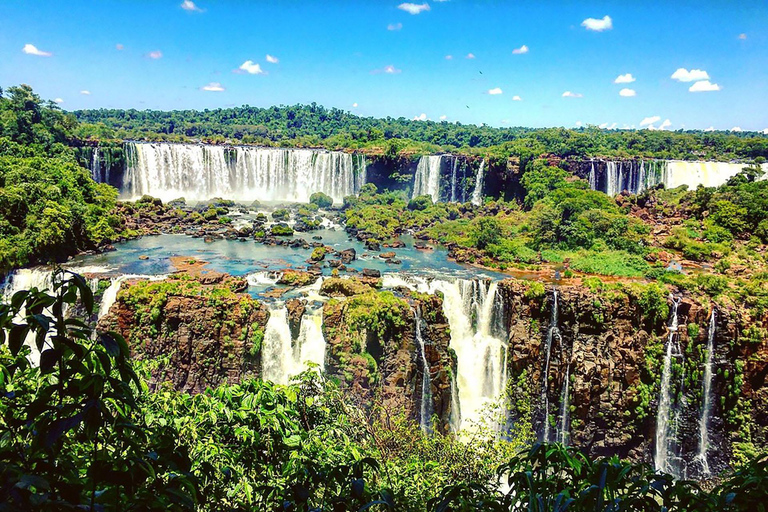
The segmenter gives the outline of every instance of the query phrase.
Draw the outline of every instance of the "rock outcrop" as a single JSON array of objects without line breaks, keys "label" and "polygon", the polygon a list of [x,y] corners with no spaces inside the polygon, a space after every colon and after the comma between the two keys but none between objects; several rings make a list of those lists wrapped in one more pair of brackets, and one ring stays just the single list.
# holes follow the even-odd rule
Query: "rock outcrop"
[{"label": "rock outcrop", "polygon": [[110,312],[99,320],[98,329],[102,331],[114,330],[128,340],[134,356],[139,360],[151,360],[151,386],[156,387],[168,385],[177,390],[196,393],[223,383],[235,383],[247,377],[258,375],[260,364],[259,354],[263,333],[269,314],[265,307],[247,294],[236,293],[248,286],[244,280],[226,275],[192,277],[182,273],[161,281],[129,280],[124,283]]}]

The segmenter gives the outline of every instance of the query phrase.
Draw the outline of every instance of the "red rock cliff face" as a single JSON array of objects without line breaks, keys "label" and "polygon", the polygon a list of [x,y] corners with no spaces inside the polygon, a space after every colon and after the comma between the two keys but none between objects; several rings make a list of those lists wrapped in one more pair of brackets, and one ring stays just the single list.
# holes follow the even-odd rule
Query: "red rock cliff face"
[{"label": "red rock cliff face", "polygon": [[337,299],[327,302],[324,309],[324,323],[323,328],[328,346],[326,353],[326,370],[347,389],[360,405],[368,409],[375,403],[381,404],[381,410],[375,411],[386,418],[402,412],[415,421],[419,421],[422,396],[423,365],[416,339],[416,313],[421,319],[421,330],[429,372],[431,407],[438,419],[433,428],[444,432],[448,431],[451,412],[451,377],[455,370],[455,357],[449,349],[450,337],[448,323],[442,311],[442,301],[438,296],[396,297],[387,291],[362,293],[342,300]]},{"label": "red rock cliff face", "polygon": [[102,330],[114,330],[127,338],[136,359],[152,361],[151,385],[157,387],[167,383],[177,390],[196,393],[223,383],[235,383],[247,377],[258,375],[260,366],[259,349],[268,315],[266,308],[250,296],[232,291],[244,289],[246,284],[240,279],[220,275],[217,279],[203,278],[174,277],[158,282],[137,281],[125,283],[109,313],[100,320],[98,328]]},{"label": "red rock cliff face", "polygon": [[[558,285],[558,310],[557,334],[553,336],[548,381],[543,375],[547,336],[551,321],[554,288],[549,287],[544,294],[531,298],[527,282],[506,279],[500,286],[509,338],[510,381],[518,383],[511,387],[511,421],[516,421],[521,402],[533,406],[533,428],[540,439],[544,430],[544,392],[549,403],[550,441],[553,437],[561,418],[565,379],[569,375],[567,433],[568,441],[593,455],[614,455],[652,463],[653,459],[663,355],[668,338],[667,317],[655,317],[644,301],[641,289],[592,290],[583,286]],[[700,300],[683,295],[678,310],[679,329],[675,338],[683,355],[676,361],[674,409],[679,412],[676,437],[682,457],[681,469],[687,476],[697,476],[702,469],[697,461],[704,368],[710,315],[713,307],[716,311],[712,392],[712,413],[709,425],[709,437],[712,448],[708,453],[710,469],[716,471],[728,467],[734,455],[734,446],[743,451],[745,445],[766,446],[768,407],[768,343],[765,339],[749,341],[744,335],[755,322],[764,325],[767,318],[752,319],[738,306],[731,304],[703,304]]]}]

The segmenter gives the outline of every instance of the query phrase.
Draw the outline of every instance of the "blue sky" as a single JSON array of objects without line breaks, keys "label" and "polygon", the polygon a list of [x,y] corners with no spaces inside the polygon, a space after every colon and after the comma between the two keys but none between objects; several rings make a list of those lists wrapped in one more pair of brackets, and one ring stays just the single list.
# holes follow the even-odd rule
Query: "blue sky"
[{"label": "blue sky", "polygon": [[[374,0],[278,1],[171,0],[167,1],[62,1],[1,0],[0,5],[0,86],[29,83],[46,99],[62,99],[61,107],[68,110],[97,107],[151,109],[213,108],[246,104],[260,106],[316,102],[345,109],[364,116],[423,117],[497,126],[574,126],[578,123],[621,127],[768,130],[768,2],[738,2],[734,1],[614,2],[453,0],[404,3]],[[632,81],[615,83],[619,76],[628,74]],[[279,62],[267,62],[267,54]]]}]

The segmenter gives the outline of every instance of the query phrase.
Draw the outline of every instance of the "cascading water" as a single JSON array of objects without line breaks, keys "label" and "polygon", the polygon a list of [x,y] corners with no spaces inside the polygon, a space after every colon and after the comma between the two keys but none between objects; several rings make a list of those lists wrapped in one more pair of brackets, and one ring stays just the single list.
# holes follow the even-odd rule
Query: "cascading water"
[{"label": "cascading water", "polygon": [[264,379],[280,384],[288,384],[291,378],[307,369],[306,362],[312,362],[324,370],[325,350],[325,342],[322,331],[322,308],[308,309],[302,317],[298,337],[294,345],[288,320],[288,312],[285,304],[276,304],[269,308],[270,315],[265,330],[262,346],[262,375]]},{"label": "cascading water", "polygon": [[498,307],[497,292],[498,282],[480,279],[468,280],[460,279],[452,280],[436,279],[429,281],[417,278],[408,279],[398,275],[385,274],[383,286],[389,288],[403,286],[425,293],[433,294],[438,291],[443,294],[443,310],[449,323],[451,334],[450,347],[455,351],[457,358],[457,374],[451,387],[456,386],[452,398],[458,397],[458,402],[452,406],[451,424],[454,430],[468,430],[476,427],[482,419],[484,407],[488,402],[500,399],[506,387],[507,348],[506,331],[501,313]]},{"label": "cascading water", "polygon": [[307,369],[306,363],[310,362],[318,365],[320,371],[325,370],[325,358],[326,344],[322,329],[323,315],[323,308],[321,306],[313,308],[308,307],[303,316],[301,321],[299,334],[294,352],[296,365],[302,371]]},{"label": "cascading water", "polygon": [[418,311],[414,308],[415,335],[416,341],[419,347],[419,352],[422,368],[420,416],[419,418],[421,430],[428,432],[432,432],[432,417],[434,408],[432,403],[431,380],[430,367],[426,355],[426,351],[421,326],[421,317]]},{"label": "cascading water", "polygon": [[472,194],[471,200],[472,204],[478,206],[482,205],[484,184],[485,178],[485,160],[483,159],[478,170],[476,179],[475,188]]},{"label": "cascading water", "polygon": [[[689,189],[694,189],[700,185],[707,187],[716,187],[725,184],[729,179],[742,171],[748,165],[741,163],[719,162],[685,161],[672,160],[667,162],[663,182],[667,188],[675,188],[682,185],[687,185]],[[763,173],[768,172],[768,164],[762,164]],[[764,174],[761,179],[768,177]]]},{"label": "cascading water", "polygon": [[313,192],[324,192],[340,203],[345,196],[356,194],[365,181],[366,162],[362,155],[306,149],[285,149],[236,146],[231,147],[197,144],[143,143],[128,142],[125,146],[127,161],[127,169],[124,175],[122,191],[124,196],[135,198],[147,194],[160,198],[166,201],[181,197],[191,201],[206,200],[217,197],[249,202],[253,200],[307,202]]},{"label": "cascading water", "polygon": [[545,349],[545,359],[543,373],[543,377],[541,398],[543,417],[543,426],[541,436],[542,442],[549,442],[550,438],[549,402],[548,393],[549,375],[551,355],[552,343],[555,338],[561,339],[558,326],[558,293],[556,289],[553,292],[553,303],[550,324],[547,334]]},{"label": "cascading water", "polygon": [[656,471],[666,472],[676,477],[680,476],[679,457],[676,452],[677,445],[676,434],[678,414],[673,411],[672,364],[673,357],[682,357],[682,353],[676,343],[678,327],[678,309],[680,302],[679,298],[672,297],[672,309],[671,318],[663,365],[656,425],[655,445],[655,467]]},{"label": "cascading water", "polygon": [[430,155],[426,156],[422,156],[419,160],[414,178],[412,198],[423,195],[430,195],[434,203],[440,200],[440,190],[439,190],[441,166],[443,155]]},{"label": "cascading water", "polygon": [[451,195],[450,202],[457,202],[457,181],[458,177],[457,174],[458,158],[454,157],[452,158],[451,171]]},{"label": "cascading water", "polygon": [[711,415],[712,399],[713,366],[714,350],[714,343],[716,331],[716,311],[714,308],[711,313],[708,333],[707,350],[707,360],[704,367],[703,384],[703,400],[699,428],[699,448],[697,458],[701,465],[703,475],[710,476],[710,469],[708,460],[709,438],[709,420]]},{"label": "cascading water", "polygon": [[[37,267],[39,268],[19,269],[13,272],[9,275],[3,288],[3,298],[5,302],[9,302],[15,293],[22,290],[31,290],[36,287],[39,291],[47,290],[51,291],[53,285],[52,278],[52,273],[50,269],[43,267]],[[39,363],[40,355],[35,342],[35,333],[31,332],[26,337],[25,344],[29,346],[31,350],[29,358],[32,363],[36,365]],[[26,312],[21,311],[14,321],[18,322],[22,320]]]},{"label": "cascading water", "polygon": [[561,406],[558,424],[557,426],[556,441],[562,444],[567,444],[569,437],[569,409],[570,405],[569,398],[569,394],[570,374],[571,364],[569,359],[567,366],[563,389],[561,396]]},{"label": "cascading water", "polygon": [[[634,194],[639,194],[650,188],[662,183],[668,188],[675,188],[686,184],[690,190],[700,185],[711,187],[720,186],[743,169],[747,164],[722,162],[645,160],[611,161],[604,162],[605,169],[601,178],[592,159],[587,177],[591,189],[602,191],[609,195],[614,196],[624,191]],[[763,171],[768,173],[768,164],[762,164]],[[761,179],[767,179],[768,175],[764,175]]]}]

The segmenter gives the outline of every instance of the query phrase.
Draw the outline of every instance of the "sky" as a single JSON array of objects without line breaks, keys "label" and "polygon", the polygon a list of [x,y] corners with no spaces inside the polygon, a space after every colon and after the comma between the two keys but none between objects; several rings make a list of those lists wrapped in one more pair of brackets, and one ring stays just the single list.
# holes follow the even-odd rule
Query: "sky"
[{"label": "sky", "polygon": [[273,1],[175,0],[73,1],[0,0],[0,87],[28,83],[45,99],[56,100],[65,111],[90,108],[199,109],[248,105],[262,107],[314,102],[365,116],[387,116],[500,126],[565,127],[596,125],[608,128],[754,130],[768,132],[768,1],[618,1],[614,2],[459,0],[401,2],[380,0]]}]

